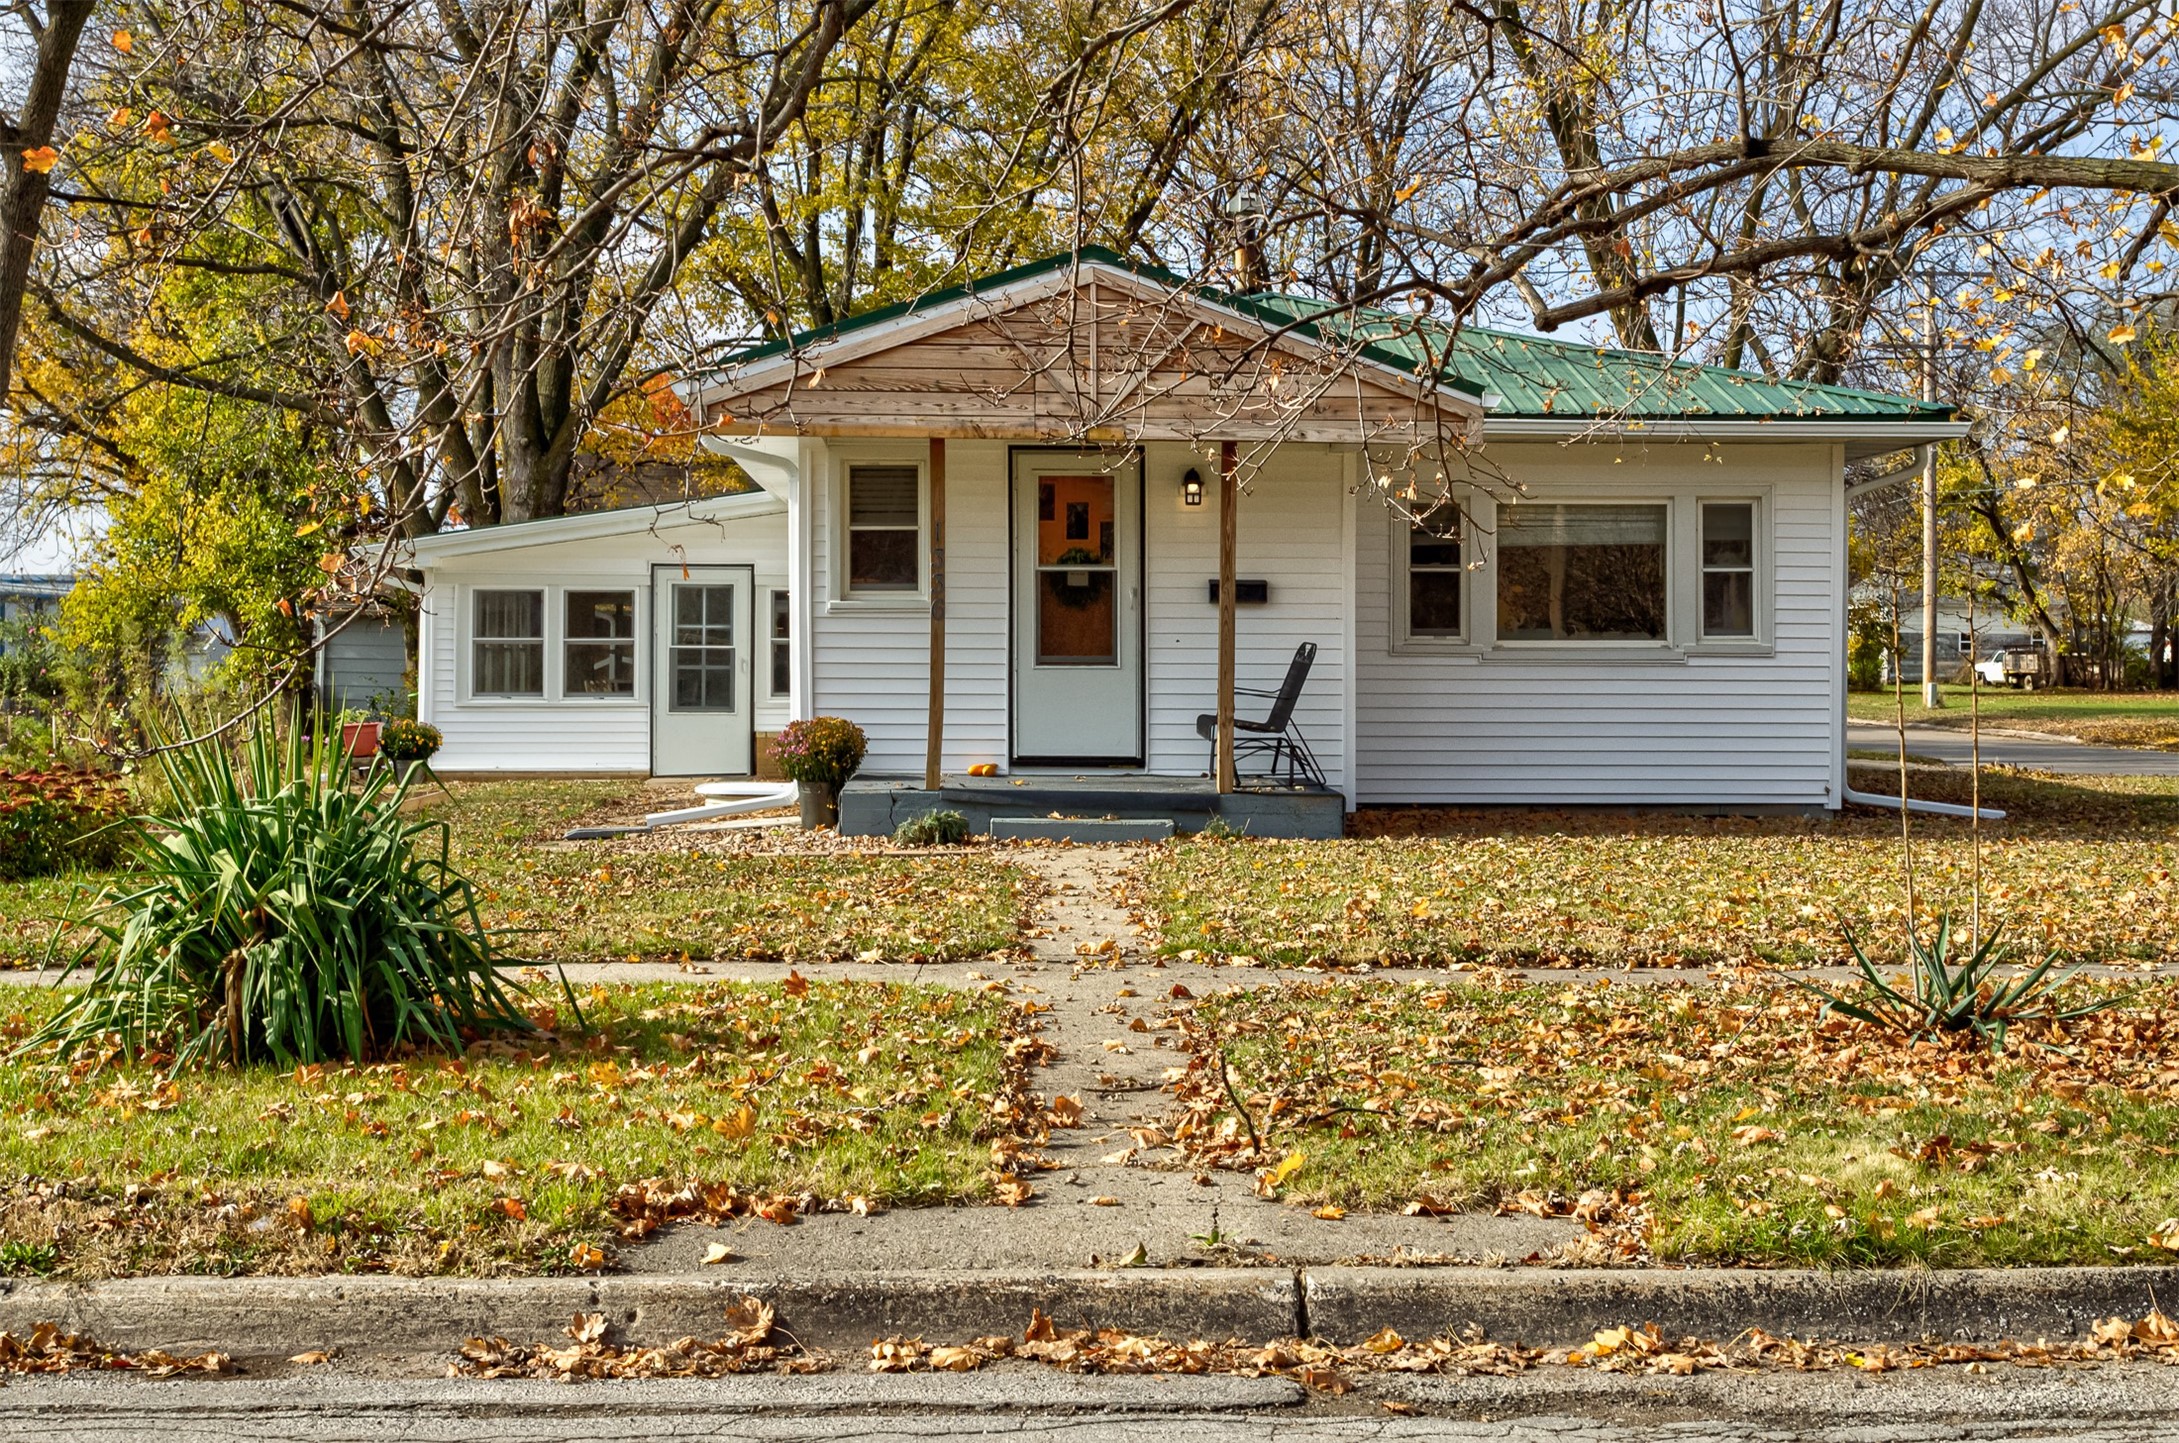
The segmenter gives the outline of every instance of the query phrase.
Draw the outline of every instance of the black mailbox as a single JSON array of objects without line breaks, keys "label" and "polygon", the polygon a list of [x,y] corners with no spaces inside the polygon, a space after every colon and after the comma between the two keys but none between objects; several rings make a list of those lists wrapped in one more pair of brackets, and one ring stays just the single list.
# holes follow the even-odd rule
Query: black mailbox
[{"label": "black mailbox", "polygon": [[[1235,579],[1235,605],[1267,604],[1269,591],[1268,581],[1263,579]],[[1208,600],[1215,605],[1219,600],[1219,581],[1214,577],[1207,582]]]}]

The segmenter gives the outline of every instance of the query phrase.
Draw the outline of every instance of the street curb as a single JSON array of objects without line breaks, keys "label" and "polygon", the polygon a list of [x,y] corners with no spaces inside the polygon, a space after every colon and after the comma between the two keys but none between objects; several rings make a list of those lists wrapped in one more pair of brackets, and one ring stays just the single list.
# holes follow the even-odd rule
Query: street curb
[{"label": "street curb", "polygon": [[993,1333],[1019,1333],[1039,1308],[1061,1328],[1116,1328],[1130,1333],[1253,1339],[1291,1336],[1299,1313],[1299,1284],[1286,1269],[1202,1270],[1178,1273],[1144,1271],[998,1274],[952,1271],[800,1279],[660,1276],[496,1279],[363,1277],[145,1278],[82,1284],[19,1282],[0,1285],[0,1327],[20,1335],[45,1320],[119,1349],[163,1348],[176,1353],[217,1350],[243,1357],[285,1356],[314,1348],[371,1355],[453,1351],[468,1337],[497,1335],[522,1343],[559,1341],[573,1314],[603,1312],[618,1342],[658,1345],[686,1335],[712,1339],[726,1333],[725,1309],[748,1295],[772,1304],[777,1327],[808,1348],[858,1354],[879,1338],[900,1335],[955,1342]]},{"label": "street curb", "polygon": [[883,1336],[918,1336],[935,1343],[1019,1331],[1039,1309],[1061,1329],[1095,1328],[1179,1338],[1267,1340],[1306,1333],[1350,1346],[1389,1326],[1411,1339],[1481,1330],[1491,1339],[1537,1347],[1580,1345],[1604,1328],[1655,1323],[1665,1334],[1727,1341],[1755,1327],[1780,1335],[1849,1341],[1981,1340],[2085,1337],[2095,1320],[2179,1305],[2179,1267],[1823,1272],[1817,1270],[1452,1268],[1383,1269],[1324,1267],[1299,1272],[1271,1268],[995,1273],[955,1270],[797,1278],[638,1276],[592,1278],[156,1277],[94,1283],[0,1282],[0,1328],[20,1334],[47,1320],[116,1348],[276,1357],[313,1349],[382,1356],[452,1352],[472,1335],[551,1343],[576,1313],[605,1313],[615,1341],[645,1345],[724,1333],[726,1309],[746,1295],[771,1303],[778,1328],[810,1348],[853,1355]]},{"label": "street curb", "polygon": [[1342,1345],[1357,1343],[1388,1326],[1411,1338],[1458,1334],[1474,1326],[1496,1341],[1542,1347],[1584,1344],[1600,1329],[1654,1322],[1667,1336],[1727,1341],[1754,1327],[1776,1334],[1852,1342],[2085,1337],[2096,1320],[2116,1315],[2137,1319],[2159,1305],[2179,1307],[2179,1267],[2071,1268],[1946,1271],[1448,1269],[1431,1271],[1316,1267],[1305,1272],[1305,1313],[1312,1336]]}]

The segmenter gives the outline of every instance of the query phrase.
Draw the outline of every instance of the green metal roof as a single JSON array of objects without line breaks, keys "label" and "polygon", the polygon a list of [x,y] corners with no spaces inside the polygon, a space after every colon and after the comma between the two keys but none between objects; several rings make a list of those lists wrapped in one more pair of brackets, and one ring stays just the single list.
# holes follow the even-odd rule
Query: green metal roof
[{"label": "green metal roof", "polygon": [[1455,336],[1448,327],[1427,317],[1371,310],[1349,313],[1321,299],[1276,293],[1231,294],[1197,284],[1164,269],[1126,260],[1106,247],[1064,252],[738,352],[726,364],[741,365],[856,333],[1089,261],[1115,267],[1260,321],[1315,339],[1352,346],[1365,358],[1414,376],[1436,369],[1438,384],[1471,396],[1497,396],[1489,419],[1586,420],[1827,420],[1924,421],[1949,419],[1954,409],[1945,404],[1833,385],[1783,379],[1465,324]]},{"label": "green metal roof", "polygon": [[[1500,398],[1490,419],[1809,420],[1848,418],[1907,421],[1949,419],[1954,409],[1945,404],[1834,385],[1789,380],[1467,324],[1454,335],[1448,326],[1427,317],[1364,310],[1339,323],[1380,351],[1396,352],[1411,372],[1437,363],[1446,375],[1463,379]],[[1304,297],[1265,295],[1251,298],[1267,308],[1299,314],[1329,310],[1330,303]]]}]

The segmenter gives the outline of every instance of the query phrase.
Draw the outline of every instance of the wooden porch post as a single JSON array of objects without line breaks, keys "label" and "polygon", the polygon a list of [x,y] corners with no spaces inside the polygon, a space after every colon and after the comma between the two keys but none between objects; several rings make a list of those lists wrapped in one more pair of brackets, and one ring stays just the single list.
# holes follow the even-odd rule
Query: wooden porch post
[{"label": "wooden porch post", "polygon": [[929,587],[930,609],[928,721],[924,789],[938,791],[942,784],[941,772],[945,705],[945,440],[937,436],[929,439],[930,568]]},{"label": "wooden porch post", "polygon": [[1237,444],[1230,440],[1221,443],[1220,467],[1219,566],[1216,710],[1216,790],[1222,795],[1236,790],[1234,715],[1236,674],[1237,471]]}]

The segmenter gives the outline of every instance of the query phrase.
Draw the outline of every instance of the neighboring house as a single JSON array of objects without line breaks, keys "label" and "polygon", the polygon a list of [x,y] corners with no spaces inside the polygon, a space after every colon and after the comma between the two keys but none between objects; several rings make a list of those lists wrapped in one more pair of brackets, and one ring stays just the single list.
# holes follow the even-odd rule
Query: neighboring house
[{"label": "neighboring house", "polygon": [[[2038,639],[2034,633],[1985,605],[1970,613],[1967,597],[1939,594],[1937,612],[1936,657],[1939,680],[1964,684],[1970,655],[1985,660],[2003,651],[2035,645]],[[1899,622],[1899,655],[1895,658],[1887,644],[1883,681],[1891,683],[1895,667],[1901,674],[1895,679],[1917,685],[1922,679],[1924,613],[1919,592],[1902,598]]]},{"label": "neighboring house", "polygon": [[378,698],[405,696],[407,689],[407,645],[402,623],[382,606],[369,605],[315,618],[312,623],[315,647],[314,685],[322,704],[333,710],[369,709]]},{"label": "neighboring house", "polygon": [[[743,355],[688,395],[712,436],[763,492],[439,535],[413,545],[423,584],[419,714],[445,732],[445,769],[746,774],[761,737],[795,715],[843,714],[869,733],[866,776],[924,775],[935,582],[943,580],[943,769],[990,763],[1016,779],[1133,773],[1197,779],[1211,767],[1196,719],[1217,708],[1222,467],[1236,472],[1235,658],[1241,687],[1275,688],[1301,642],[1319,648],[1295,715],[1343,803],[1600,803],[1836,808],[1844,792],[1845,463],[1961,433],[1946,407],[1842,388],[1787,382],[1470,326],[1457,337],[1408,317],[1313,323],[1317,303],[1282,296],[1221,296],[1095,250],[1038,263]],[[1470,526],[1411,526],[1372,482],[1389,467],[1392,494],[1450,495]]]},{"label": "neighboring house", "polygon": [[0,624],[52,613],[73,587],[76,578],[65,574],[0,574]]}]

